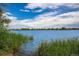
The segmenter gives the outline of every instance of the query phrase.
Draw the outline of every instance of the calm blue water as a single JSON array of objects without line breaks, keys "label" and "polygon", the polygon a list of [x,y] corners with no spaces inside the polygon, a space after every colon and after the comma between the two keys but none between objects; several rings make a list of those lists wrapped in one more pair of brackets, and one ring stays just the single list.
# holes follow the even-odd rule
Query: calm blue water
[{"label": "calm blue water", "polygon": [[41,43],[45,41],[58,40],[63,39],[63,40],[67,38],[79,37],[79,30],[17,30],[16,33],[18,33],[22,34],[26,36],[33,36],[34,38],[34,40],[33,41],[26,44],[23,44],[25,45],[21,48],[26,52],[28,51],[30,54],[30,52],[34,52],[38,47],[40,44]]}]

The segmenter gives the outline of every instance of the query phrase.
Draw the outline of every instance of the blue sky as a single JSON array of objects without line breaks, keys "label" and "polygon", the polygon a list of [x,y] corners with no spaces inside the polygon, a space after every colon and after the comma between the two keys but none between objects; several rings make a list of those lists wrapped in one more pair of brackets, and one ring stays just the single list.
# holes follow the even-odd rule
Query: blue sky
[{"label": "blue sky", "polygon": [[[73,24],[71,25],[76,24],[77,24],[78,27],[78,23],[79,9],[79,4],[77,3],[57,3],[59,4],[55,3],[9,3],[11,4],[7,4],[6,9],[7,10],[5,14],[8,18],[15,20],[16,20],[15,23],[17,24],[14,24],[18,26],[19,24],[19,28],[21,26],[22,27],[23,26],[27,27],[26,23],[27,23],[28,20],[29,24],[33,23],[31,24],[35,26],[30,26],[32,27],[37,26],[35,27],[40,27],[41,25],[45,25],[43,27],[55,26],[56,23],[56,25],[61,24],[59,25],[64,24],[66,24],[64,23],[68,21],[70,23],[66,23],[68,27],[68,24]],[[59,19],[60,20],[55,20],[55,19]],[[65,20],[65,19],[69,19],[70,20]],[[20,25],[19,22],[22,22]],[[42,18],[43,21],[41,21]],[[47,23],[45,23],[46,20]],[[61,20],[62,18],[62,22]],[[71,19],[71,23],[70,21]],[[51,21],[51,25],[50,23]],[[15,25],[14,27],[16,27]],[[19,20],[21,21],[18,21]]]},{"label": "blue sky", "polygon": [[[75,8],[71,7],[71,8],[65,5],[63,5],[56,9],[52,8],[53,9],[47,8],[46,7],[43,11],[39,12],[33,12],[31,9],[27,8],[25,9],[30,11],[28,12],[29,11],[25,12],[23,12],[19,10],[24,9],[24,6],[28,6],[28,4],[26,3],[15,3],[13,4],[8,4],[7,8],[8,12],[12,13],[14,17],[15,15],[19,20],[26,19],[31,19],[39,15],[44,13],[49,12],[59,11],[57,14],[57,15],[60,14],[67,12],[75,11],[79,11],[79,8]],[[35,10],[41,10],[41,7],[36,7],[38,8],[32,9]]]},{"label": "blue sky", "polygon": [[[43,13],[48,12],[52,11],[51,10],[49,11],[49,9],[45,9],[44,11],[40,12],[32,12],[32,10],[27,8],[26,9],[30,11],[28,12],[23,12],[19,10],[24,9],[24,5],[25,6],[29,5],[26,3],[17,3],[19,4],[16,3],[14,4],[8,4],[7,8],[8,12],[12,13],[14,17],[15,16],[19,19],[17,20],[27,19],[31,19]],[[36,8],[33,10],[37,10],[42,8]]]},{"label": "blue sky", "polygon": [[24,13],[26,12],[21,12],[20,9],[24,9],[24,6],[28,5],[26,4],[21,3],[17,4],[8,4],[7,8],[8,10],[8,12],[12,13],[14,17],[15,15],[19,20],[29,18],[33,18],[35,16],[31,15],[34,13],[30,12],[28,12]]}]

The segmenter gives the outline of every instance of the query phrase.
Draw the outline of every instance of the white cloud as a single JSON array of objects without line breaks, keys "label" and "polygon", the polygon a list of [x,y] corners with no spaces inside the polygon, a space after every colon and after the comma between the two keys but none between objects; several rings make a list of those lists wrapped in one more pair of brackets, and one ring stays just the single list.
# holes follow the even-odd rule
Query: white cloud
[{"label": "white cloud", "polygon": [[[62,27],[69,24],[78,24],[79,22],[79,11],[75,11],[66,13],[56,16],[51,16],[52,12],[40,15],[34,19],[32,20],[27,20],[29,19],[23,20],[18,20],[10,24],[13,24],[14,27],[17,27],[15,26],[20,25],[19,27],[20,29],[23,25],[25,29],[25,27],[28,28],[42,28],[55,27]],[[53,12],[53,14],[54,14],[54,13]]]},{"label": "white cloud", "polygon": [[[22,8],[20,11],[25,12],[29,12],[31,11],[26,9],[31,9],[33,13],[34,12],[40,12],[47,8],[49,9],[53,9],[51,10],[59,8],[61,6],[66,6],[72,8],[79,8],[79,3],[30,3],[24,7],[24,11]],[[42,8],[38,10],[32,10],[36,8]]]},{"label": "white cloud", "polygon": [[5,12],[4,14],[3,12],[3,16],[10,15],[11,15],[13,14],[9,12]]},{"label": "white cloud", "polygon": [[33,11],[32,9],[32,12],[42,12],[44,10],[42,9],[40,9],[38,10]]},{"label": "white cloud", "polygon": [[[42,17],[43,15],[36,18],[37,20],[37,22],[41,22],[46,23],[46,22],[52,24],[68,24],[79,23],[79,11],[75,11],[77,12],[70,12],[59,15],[54,17],[52,16],[48,16]],[[71,18],[71,16],[72,16],[72,17]],[[63,19],[63,17],[64,17],[64,18]]]},{"label": "white cloud", "polygon": [[53,11],[55,12],[50,12],[44,13],[40,15],[39,15],[35,18],[39,18],[36,20],[41,19],[45,17],[46,18],[47,17],[51,17],[52,15],[52,17],[58,13],[58,11]]},{"label": "white cloud", "polygon": [[20,9],[20,11],[25,12],[29,12],[29,10],[26,10]]},{"label": "white cloud", "polygon": [[65,4],[63,3],[56,3],[58,4],[54,3],[56,4],[52,3],[29,3],[28,5],[23,8],[25,8],[34,9],[38,7],[43,9],[48,8],[58,8],[59,6]]},{"label": "white cloud", "polygon": [[[44,10],[46,8],[54,8],[56,7],[51,5],[53,4],[47,3],[29,3],[28,5],[23,8],[27,9],[31,9],[33,13],[34,12],[40,12]],[[35,11],[32,9],[38,8],[38,7],[42,9],[36,10]]]},{"label": "white cloud", "polygon": [[51,8],[55,9],[60,7],[58,6],[64,6],[62,5],[67,6],[73,8],[79,8],[79,3],[29,3],[28,5],[23,8],[25,8],[34,9],[38,7],[43,9],[46,8],[50,8],[53,9]]},{"label": "white cloud", "polygon": [[13,20],[17,20],[17,17],[13,16],[7,16],[8,19]]},{"label": "white cloud", "polygon": [[[62,15],[53,16],[55,15],[60,11],[53,11],[55,12],[50,12],[42,14],[36,17],[36,18],[31,20],[27,19],[23,20],[17,20],[17,17],[13,16],[12,15],[12,14],[8,12],[3,15],[10,19],[12,19],[12,21],[9,26],[12,28],[24,28],[22,27],[26,28],[24,27],[28,28],[26,27],[32,28],[30,27],[35,28],[41,28],[54,27],[61,27],[65,25],[71,24],[75,24],[78,23],[79,25],[79,11],[75,11],[61,14]],[[24,9],[20,9],[20,11],[25,12],[29,12],[29,9],[33,10],[31,11],[34,12],[40,12],[44,10],[45,8],[56,9],[60,7],[61,6],[66,6],[72,8],[79,8],[79,3],[29,3],[28,5],[24,7],[26,9],[22,10]],[[38,7],[42,9],[34,10],[36,8],[38,8]]]},{"label": "white cloud", "polygon": [[9,12],[5,12],[5,14],[4,12],[2,17],[5,19],[9,19],[13,21],[18,19],[16,18],[18,17],[13,16],[13,14]]},{"label": "white cloud", "polygon": [[41,7],[46,8],[47,6],[46,5],[48,4],[36,3],[29,3],[28,5],[23,8],[25,8],[34,9],[38,7]]}]

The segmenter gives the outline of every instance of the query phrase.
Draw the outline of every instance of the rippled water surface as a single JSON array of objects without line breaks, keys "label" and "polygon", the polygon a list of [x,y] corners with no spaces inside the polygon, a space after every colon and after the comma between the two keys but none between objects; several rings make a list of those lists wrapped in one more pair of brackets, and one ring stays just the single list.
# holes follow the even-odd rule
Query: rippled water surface
[{"label": "rippled water surface", "polygon": [[57,40],[61,40],[59,39],[65,40],[67,38],[79,37],[79,30],[17,30],[14,32],[19,33],[26,36],[33,36],[34,38],[34,40],[28,43],[23,46],[23,50],[27,52],[28,50],[28,53],[35,51],[40,44],[41,43],[44,41]]}]

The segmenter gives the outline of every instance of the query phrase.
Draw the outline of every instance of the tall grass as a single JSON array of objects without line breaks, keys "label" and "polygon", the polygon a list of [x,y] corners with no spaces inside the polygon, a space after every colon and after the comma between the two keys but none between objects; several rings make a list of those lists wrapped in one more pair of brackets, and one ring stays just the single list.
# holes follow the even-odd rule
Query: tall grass
[{"label": "tall grass", "polygon": [[49,42],[44,42],[40,45],[36,54],[40,56],[75,56],[79,55],[79,38],[71,38],[73,39],[60,40],[52,41],[48,43]]},{"label": "tall grass", "polygon": [[31,37],[23,36],[23,35],[10,32],[4,32],[0,33],[1,34],[0,37],[0,55],[16,55],[16,53],[18,53],[21,45],[30,41],[33,40],[33,37]]}]

